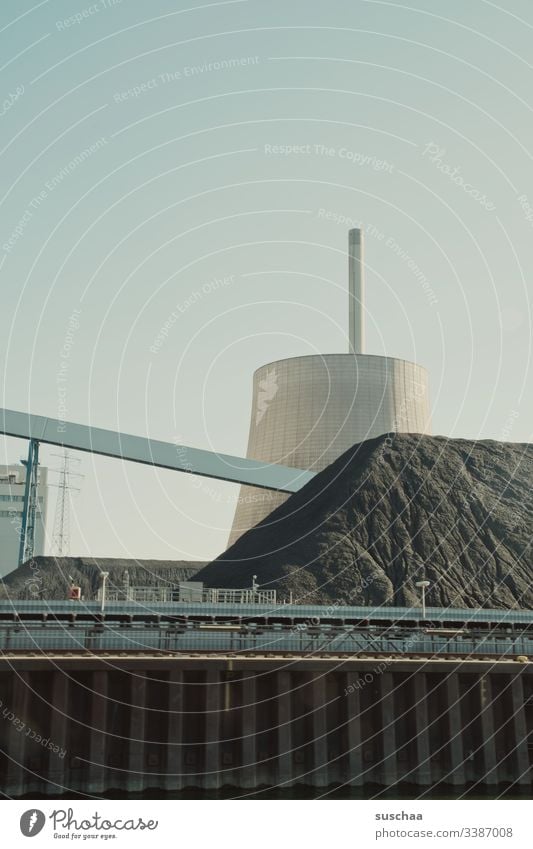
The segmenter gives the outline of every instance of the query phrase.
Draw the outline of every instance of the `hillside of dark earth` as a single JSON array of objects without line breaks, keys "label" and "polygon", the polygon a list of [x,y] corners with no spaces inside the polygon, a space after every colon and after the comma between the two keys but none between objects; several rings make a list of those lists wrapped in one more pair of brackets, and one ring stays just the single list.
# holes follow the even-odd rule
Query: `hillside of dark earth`
[{"label": "hillside of dark earth", "polygon": [[144,560],[110,558],[37,556],[32,561],[28,561],[0,580],[0,599],[66,599],[70,584],[69,575],[73,578],[75,584],[81,587],[82,595],[86,600],[95,598],[101,582],[99,570],[110,572],[107,582],[108,588],[123,589],[125,572],[129,575],[130,586],[171,586],[190,579],[205,565],[205,561],[182,561]]},{"label": "hillside of dark earth", "polygon": [[423,578],[431,582],[427,597],[428,606],[532,608],[533,445],[404,434],[390,434],[354,446],[195,576],[213,587],[251,587],[253,574],[263,588],[275,588],[284,599],[292,590],[294,603],[419,606],[420,594],[414,583]]}]

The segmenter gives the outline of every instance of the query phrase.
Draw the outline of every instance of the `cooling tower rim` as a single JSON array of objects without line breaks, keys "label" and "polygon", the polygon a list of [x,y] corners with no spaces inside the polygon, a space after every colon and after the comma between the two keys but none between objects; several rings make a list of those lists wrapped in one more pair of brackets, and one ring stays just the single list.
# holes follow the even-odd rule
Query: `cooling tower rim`
[{"label": "cooling tower rim", "polygon": [[282,358],[272,361],[266,363],[254,370],[254,376],[264,369],[278,364],[291,362],[299,360],[311,360],[313,359],[321,361],[333,359],[337,359],[372,360],[385,361],[393,363],[402,363],[420,370],[424,372],[429,376],[428,368],[417,363],[402,358],[379,355],[344,352],[339,353],[300,355],[292,357]]}]

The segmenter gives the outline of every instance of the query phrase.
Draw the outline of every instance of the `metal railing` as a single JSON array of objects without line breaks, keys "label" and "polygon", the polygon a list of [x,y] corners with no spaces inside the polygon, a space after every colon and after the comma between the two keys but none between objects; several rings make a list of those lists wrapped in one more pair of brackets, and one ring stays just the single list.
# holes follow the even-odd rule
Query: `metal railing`
[{"label": "metal railing", "polygon": [[260,604],[275,605],[277,602],[277,595],[276,590],[246,589],[224,589],[210,588],[204,590],[203,594],[202,601],[206,603],[227,604]]},{"label": "metal railing", "polygon": [[278,604],[276,590],[246,589],[204,588],[196,593],[188,588],[182,590],[178,587],[171,586],[163,587],[130,586],[126,589],[106,588],[106,602],[129,602],[149,604],[154,603],[196,603],[219,604],[262,604],[271,606]]}]

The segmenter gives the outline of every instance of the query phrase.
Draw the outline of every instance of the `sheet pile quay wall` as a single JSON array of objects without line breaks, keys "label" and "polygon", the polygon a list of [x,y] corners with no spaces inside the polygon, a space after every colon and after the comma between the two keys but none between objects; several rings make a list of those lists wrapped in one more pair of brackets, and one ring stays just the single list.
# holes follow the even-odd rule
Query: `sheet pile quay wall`
[{"label": "sheet pile quay wall", "polygon": [[422,788],[433,784],[463,786],[479,781],[479,789],[513,782],[531,789],[533,746],[527,742],[533,735],[533,664],[506,660],[427,660],[413,658],[263,657],[137,654],[62,656],[19,654],[0,657],[0,788],[10,796],[38,793],[56,797],[67,790],[98,795],[111,790],[138,792],[150,789],[173,793],[189,789],[249,791],[261,787],[287,788],[303,785],[317,790],[336,785],[392,787],[398,782]]}]

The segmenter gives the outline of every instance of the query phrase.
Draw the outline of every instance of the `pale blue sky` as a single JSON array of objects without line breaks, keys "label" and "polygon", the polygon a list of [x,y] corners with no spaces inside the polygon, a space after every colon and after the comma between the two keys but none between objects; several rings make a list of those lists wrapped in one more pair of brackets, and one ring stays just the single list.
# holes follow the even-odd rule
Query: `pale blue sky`
[{"label": "pale blue sky", "polygon": [[[79,311],[79,328],[73,328],[65,384],[67,419],[238,454],[246,451],[253,371],[265,362],[287,356],[347,349],[347,225],[327,218],[321,210],[362,222],[367,230],[367,351],[416,360],[430,371],[434,432],[456,437],[531,440],[531,268],[533,264],[532,65],[533,8],[527,0],[511,0],[502,6],[482,0],[403,4],[391,1],[176,3],[169,0],[85,2],[4,0],[0,12],[0,274],[2,285],[2,406],[57,417],[62,349],[74,309]],[[238,487],[82,456],[83,486],[73,505],[71,553],[117,556],[211,558],[225,546]],[[156,355],[149,350],[173,310],[180,314]],[[18,460],[25,445],[4,439],[0,462]],[[410,258],[425,276],[438,302],[432,304],[409,263]],[[276,147],[299,146],[301,151],[284,155]],[[94,145],[82,161],[74,159]]]}]

